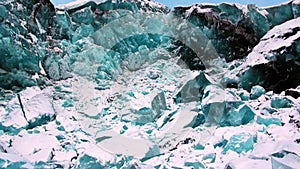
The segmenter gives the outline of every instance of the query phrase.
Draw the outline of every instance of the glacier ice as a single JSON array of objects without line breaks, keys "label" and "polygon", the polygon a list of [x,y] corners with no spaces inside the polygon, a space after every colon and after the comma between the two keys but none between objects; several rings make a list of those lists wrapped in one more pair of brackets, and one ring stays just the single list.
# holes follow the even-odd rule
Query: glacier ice
[{"label": "glacier ice", "polygon": [[192,168],[299,168],[299,78],[299,0],[295,0],[276,6],[261,8],[254,5],[245,5],[225,3],[215,4],[197,4],[185,7],[176,7],[172,10],[161,4],[148,0],[84,0],[54,7],[49,0],[24,0],[0,1],[0,141],[0,168]]}]

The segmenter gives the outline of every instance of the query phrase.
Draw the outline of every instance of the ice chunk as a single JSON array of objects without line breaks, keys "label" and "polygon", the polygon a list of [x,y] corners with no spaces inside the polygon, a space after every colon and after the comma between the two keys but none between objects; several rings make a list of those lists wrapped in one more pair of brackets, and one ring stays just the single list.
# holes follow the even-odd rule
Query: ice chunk
[{"label": "ice chunk", "polygon": [[228,103],[225,109],[229,109],[224,114],[220,121],[220,126],[235,126],[244,125],[250,123],[254,118],[255,114],[253,110],[247,105],[236,102],[237,103]]},{"label": "ice chunk", "polygon": [[289,98],[285,97],[274,97],[273,99],[272,97],[271,103],[271,107],[274,108],[278,108],[276,109],[283,108],[288,108],[293,106],[293,103]]},{"label": "ice chunk", "polygon": [[256,85],[257,86],[253,86],[251,90],[250,97],[252,99],[256,99],[260,97],[262,95],[266,93],[265,89],[263,87]]},{"label": "ice chunk", "polygon": [[253,120],[255,115],[254,111],[247,105],[242,102],[222,102],[218,103],[213,103],[206,105],[203,106],[202,110],[206,116],[206,122],[217,124],[223,127],[226,126],[236,126],[243,125],[247,124]]},{"label": "ice chunk", "polygon": [[0,167],[3,168],[27,168],[32,169],[34,168],[27,159],[23,157],[16,154],[4,153],[0,153]]},{"label": "ice chunk", "polygon": [[233,92],[229,90],[225,90],[218,86],[214,85],[208,85],[205,89],[201,104],[203,113],[206,117],[206,124],[214,124],[219,125],[223,127],[226,126],[237,126],[246,124],[252,121],[254,117],[254,113],[252,109],[247,105],[242,102],[238,95]]},{"label": "ice chunk", "polygon": [[267,13],[268,11],[267,17],[270,22],[271,25],[273,26],[278,25],[294,18],[293,12],[292,5],[291,3],[287,3],[283,4],[266,8]]},{"label": "ice chunk", "polygon": [[300,159],[299,155],[293,153],[287,152],[282,152],[274,154],[273,154],[271,159],[272,165],[272,169],[279,169],[283,168],[288,169],[293,169],[300,168]]},{"label": "ice chunk", "polygon": [[51,93],[44,89],[45,94],[41,94],[40,89],[33,87],[32,88],[28,88],[19,94],[19,96],[14,98],[6,107],[6,111],[5,109],[3,114],[2,112],[3,119],[0,126],[2,126],[8,130],[13,131],[17,133],[23,128],[33,128],[47,123],[55,119],[56,113],[53,107],[52,103],[52,99],[47,95]]},{"label": "ice chunk", "polygon": [[68,162],[72,160],[72,159],[77,157],[77,155],[75,151],[73,150],[70,150],[66,151],[56,151],[54,152],[54,156],[52,160],[57,161],[64,161]]},{"label": "ice chunk", "polygon": [[26,117],[29,123],[30,127],[40,126],[40,125],[48,123],[50,121],[54,120],[56,114],[52,104],[51,100],[48,95],[43,94],[39,94],[30,99],[29,101],[24,104],[24,109]]},{"label": "ice chunk", "polygon": [[70,67],[69,62],[63,58],[59,56],[52,56],[55,54],[48,56],[43,63],[42,63],[45,70],[47,74],[51,79],[56,80],[60,80],[69,78],[74,76],[70,73]]},{"label": "ice chunk", "polygon": [[155,119],[153,110],[151,108],[145,107],[143,107],[139,109],[131,109],[129,113],[122,116],[122,120],[126,122],[132,122],[137,125],[143,125],[150,122],[154,122]]},{"label": "ice chunk", "polygon": [[213,84],[212,83],[205,73],[201,72],[200,74],[193,79],[188,81],[177,94],[175,99],[177,103],[186,103],[196,101],[200,101],[202,97],[205,87],[211,84]]},{"label": "ice chunk", "polygon": [[190,167],[196,169],[202,169],[206,168],[205,165],[204,165],[200,162],[185,162],[184,165],[186,167]]},{"label": "ice chunk", "polygon": [[154,110],[156,114],[155,115],[157,119],[162,113],[162,111],[167,109],[166,101],[164,92],[162,92],[160,93],[156,96],[154,98],[151,103],[151,106],[153,110]]},{"label": "ice chunk", "polygon": [[84,155],[80,157],[77,165],[78,168],[103,168],[104,166],[99,160],[94,157],[90,156],[86,154],[84,154]]},{"label": "ice chunk", "polygon": [[71,17],[73,21],[79,24],[91,24],[93,21],[94,20],[93,15],[93,10],[92,12],[91,7],[88,7],[81,9],[73,13],[72,13]]},{"label": "ice chunk", "polygon": [[258,124],[262,124],[266,126],[269,126],[273,124],[280,126],[281,126],[281,122],[280,119],[274,118],[263,118],[259,116],[258,115],[257,122]]},{"label": "ice chunk", "polygon": [[254,147],[254,140],[252,135],[247,133],[240,133],[242,134],[237,134],[232,136],[227,144],[224,148],[224,153],[229,152],[227,151],[231,150],[238,153],[247,152],[253,149]]},{"label": "ice chunk", "polygon": [[29,162],[27,159],[16,154],[10,153],[0,153],[0,164],[3,164],[3,162]]},{"label": "ice chunk", "polygon": [[212,153],[210,154],[206,154],[208,155],[203,156],[202,160],[210,163],[215,163],[216,157],[216,153]]},{"label": "ice chunk", "polygon": [[249,95],[248,91],[242,89],[238,91],[237,90],[237,94],[240,96],[241,100],[245,101],[250,99],[250,93]]},{"label": "ice chunk", "polygon": [[56,34],[52,36],[55,38],[64,38],[68,39],[71,38],[72,34],[72,27],[71,20],[68,13],[65,11],[57,11],[56,16],[54,20],[56,28],[56,30],[55,28]]},{"label": "ice chunk", "polygon": [[28,155],[26,154],[22,156],[25,157],[32,163],[41,162],[50,162],[52,159],[54,155],[53,152],[54,151],[50,148],[46,148],[42,149],[38,149],[34,151],[37,151],[33,153]]}]

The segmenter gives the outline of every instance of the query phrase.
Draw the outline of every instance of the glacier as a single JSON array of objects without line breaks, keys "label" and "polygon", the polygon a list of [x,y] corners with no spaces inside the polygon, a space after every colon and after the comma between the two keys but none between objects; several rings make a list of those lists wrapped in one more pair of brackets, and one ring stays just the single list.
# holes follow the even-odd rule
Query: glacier
[{"label": "glacier", "polygon": [[50,0],[10,0],[0,2],[0,158],[0,168],[175,168],[300,168],[300,81],[299,77],[300,71],[300,0],[294,0],[274,6],[261,8],[253,4],[245,5],[226,3],[213,4],[205,3],[171,9],[162,4],[149,0],[80,0],[64,5],[54,6]]}]

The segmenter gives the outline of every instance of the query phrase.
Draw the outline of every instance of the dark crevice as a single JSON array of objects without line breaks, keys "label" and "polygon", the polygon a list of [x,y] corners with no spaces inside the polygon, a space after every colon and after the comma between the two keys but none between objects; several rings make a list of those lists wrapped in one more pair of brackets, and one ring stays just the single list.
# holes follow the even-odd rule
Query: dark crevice
[{"label": "dark crevice", "polygon": [[28,123],[29,123],[28,119],[27,119],[26,115],[22,102],[20,95],[21,94],[17,94],[17,96],[21,109],[21,110],[23,114],[23,116]]}]

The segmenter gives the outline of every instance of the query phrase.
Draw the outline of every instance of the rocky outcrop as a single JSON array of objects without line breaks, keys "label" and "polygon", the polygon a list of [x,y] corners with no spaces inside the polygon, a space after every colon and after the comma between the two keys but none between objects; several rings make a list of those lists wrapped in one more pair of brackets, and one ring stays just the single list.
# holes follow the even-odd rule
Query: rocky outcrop
[{"label": "rocky outcrop", "polygon": [[262,38],[260,42],[247,57],[242,65],[232,72],[236,72],[236,77],[240,77],[238,84],[245,89],[250,90],[252,86],[257,85],[261,85],[267,90],[271,90],[275,92],[279,93],[286,90],[291,88],[295,88],[299,85],[300,81],[298,74],[300,73],[299,59],[300,49],[300,24],[300,18],[296,18],[275,27],[271,30]]}]

